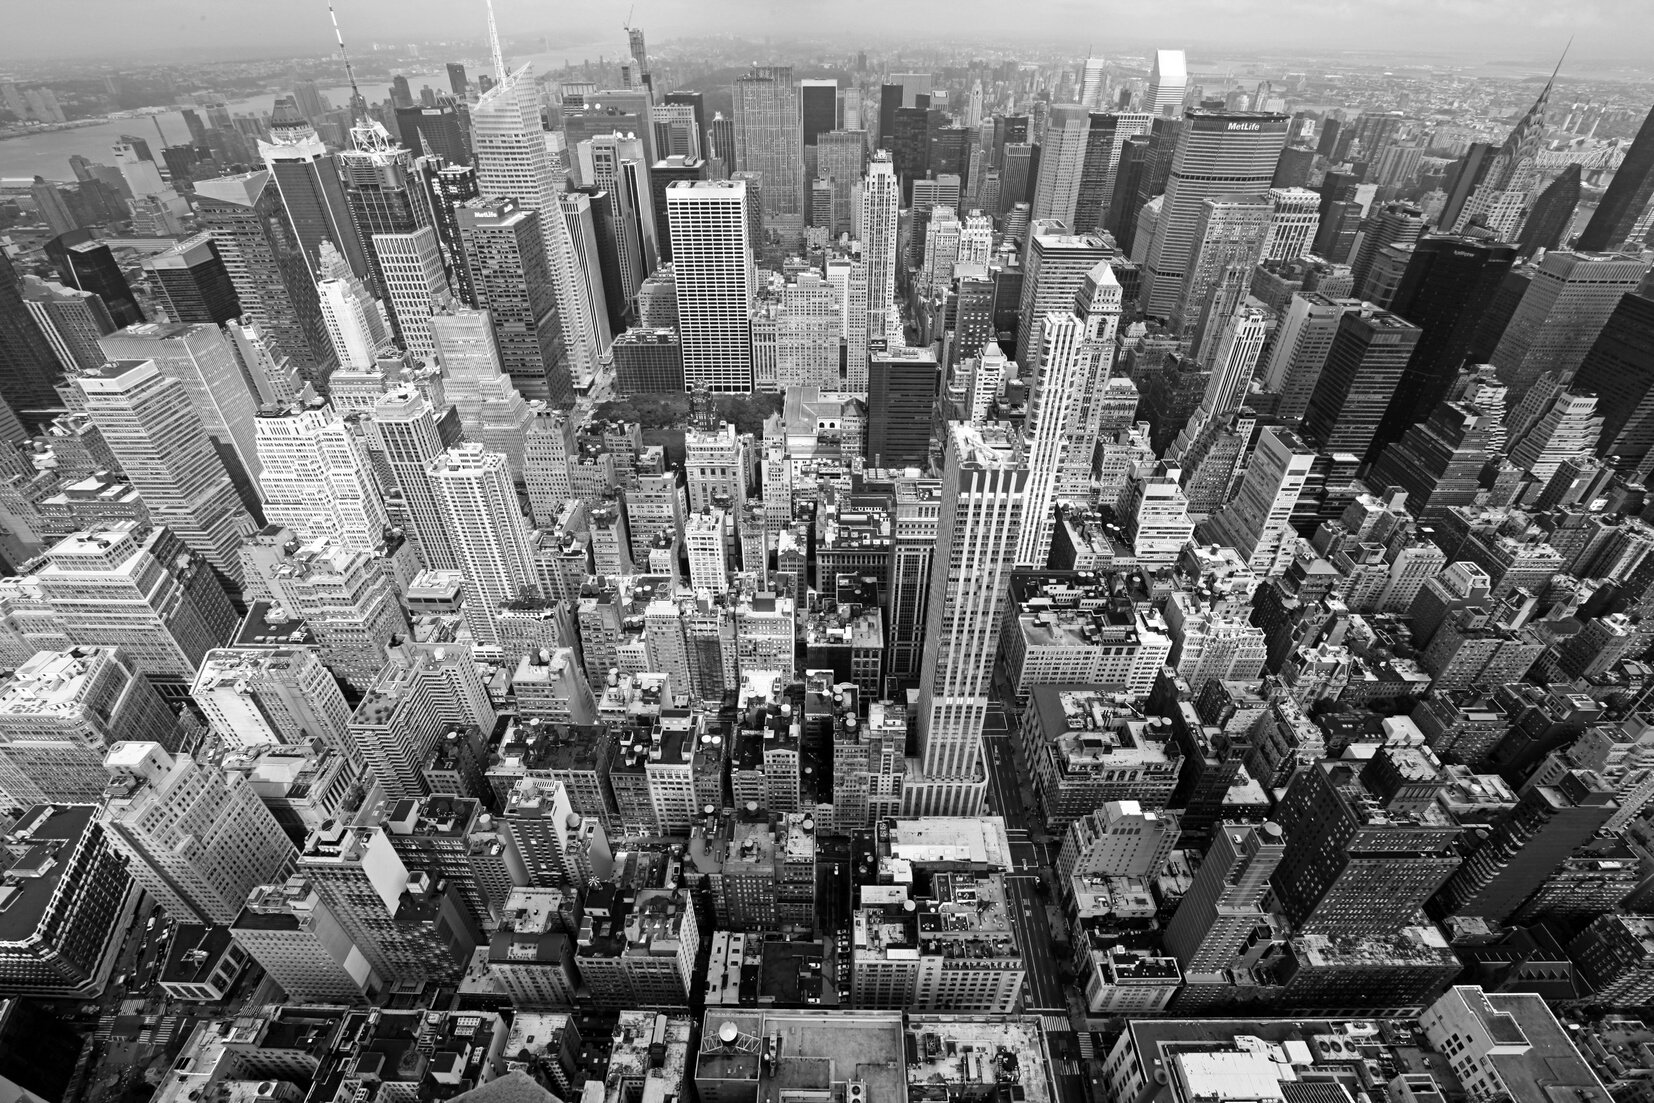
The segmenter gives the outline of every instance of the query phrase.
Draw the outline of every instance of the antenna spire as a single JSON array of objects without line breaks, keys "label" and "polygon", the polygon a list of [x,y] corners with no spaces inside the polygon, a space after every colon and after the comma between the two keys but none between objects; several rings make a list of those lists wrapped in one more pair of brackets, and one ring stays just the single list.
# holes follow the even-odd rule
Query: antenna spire
[{"label": "antenna spire", "polygon": [[366,122],[365,100],[360,93],[342,36],[333,3],[329,0],[328,8],[333,27],[352,91],[352,112],[359,122]]},{"label": "antenna spire", "polygon": [[497,80],[502,82],[508,77],[496,22],[492,0],[486,0],[487,20],[493,61],[497,72]]}]

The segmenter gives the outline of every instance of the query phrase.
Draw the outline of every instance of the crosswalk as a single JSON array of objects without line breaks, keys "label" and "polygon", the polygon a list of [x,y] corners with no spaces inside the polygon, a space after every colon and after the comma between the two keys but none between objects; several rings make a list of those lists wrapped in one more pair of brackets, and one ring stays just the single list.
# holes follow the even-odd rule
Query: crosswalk
[{"label": "crosswalk", "polygon": [[94,1038],[101,1043],[106,1043],[112,1039],[116,1016],[113,1012],[106,1012],[100,1016],[97,1028],[94,1033]]},{"label": "crosswalk", "polygon": [[169,1014],[162,1017],[152,1026],[147,1026],[138,1034],[137,1045],[151,1045],[163,1048],[171,1042],[178,1025],[178,1015]]},{"label": "crosswalk", "polygon": [[1066,1032],[1072,1030],[1072,1025],[1067,1016],[1049,1015],[1041,1015],[1042,1027],[1047,1032]]},{"label": "crosswalk", "polygon": [[1093,1060],[1096,1056],[1096,1050],[1094,1036],[1091,1031],[1080,1031],[1077,1035],[1077,1044],[1082,1058],[1086,1060]]}]

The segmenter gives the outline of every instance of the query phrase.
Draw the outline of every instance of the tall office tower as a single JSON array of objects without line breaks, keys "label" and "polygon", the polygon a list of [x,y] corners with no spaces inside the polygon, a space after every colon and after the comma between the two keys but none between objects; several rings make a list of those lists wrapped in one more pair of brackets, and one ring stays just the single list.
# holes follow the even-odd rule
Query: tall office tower
[{"label": "tall office tower", "polygon": [[[434,222],[428,196],[410,150],[396,143],[379,123],[354,126],[351,131],[354,148],[338,153],[338,167],[350,216],[361,241],[367,266],[365,277],[376,298],[387,299],[389,290],[373,237],[379,234],[410,234]],[[390,322],[400,338],[400,326],[393,310]]]},{"label": "tall office tower", "polygon": [[342,255],[328,242],[323,242],[321,249],[322,265],[319,270],[316,288],[324,322],[341,370],[359,372],[373,371],[380,355],[391,345],[391,336],[379,307],[363,279],[351,272]]},{"label": "tall office tower", "polygon": [[1491,922],[1504,922],[1537,890],[1545,885],[1575,850],[1588,842],[1620,810],[1612,790],[1594,770],[1568,770],[1551,782],[1539,784],[1537,778],[1525,785],[1516,804],[1491,825],[1491,830],[1468,849],[1464,862],[1441,887],[1432,905],[1442,915],[1482,916]]},{"label": "tall office tower", "polygon": [[1086,107],[1100,109],[1107,106],[1107,80],[1105,59],[1097,57],[1085,59],[1081,70],[1078,102]]},{"label": "tall office tower", "polygon": [[99,367],[105,358],[97,340],[115,331],[116,327],[107,307],[99,295],[27,275],[22,284],[23,304],[65,369]]},{"label": "tall office tower", "polygon": [[98,803],[109,779],[102,763],[108,748],[126,738],[153,741],[176,751],[185,737],[176,717],[120,647],[75,647],[60,651],[38,650],[0,682],[0,789],[11,806],[24,807],[44,803]]},{"label": "tall office tower", "polygon": [[566,224],[586,300],[592,304],[599,347],[606,351],[613,339],[614,330],[611,325],[604,278],[606,254],[600,252],[593,198],[585,193],[576,192],[566,194],[560,198],[560,214]]},{"label": "tall office tower", "polygon": [[143,497],[157,523],[166,525],[238,590],[243,579],[239,551],[241,540],[257,527],[240,503],[234,486],[182,384],[162,374],[153,361],[111,363],[98,373],[85,373],[75,379],[87,410],[129,479]]},{"label": "tall office tower", "polygon": [[335,157],[328,149],[313,127],[290,112],[284,114],[280,102],[271,121],[271,141],[258,141],[258,151],[277,188],[299,245],[303,249],[308,270],[314,272],[321,266],[321,243],[328,240],[345,257],[353,274],[366,278],[370,271],[362,241],[353,222]]},{"label": "tall office tower", "polygon": [[319,124],[324,118],[328,110],[325,106],[316,81],[312,80],[295,81],[292,91],[293,105],[301,116],[314,124]]},{"label": "tall office tower", "polygon": [[1285,852],[1285,838],[1279,825],[1267,822],[1258,825],[1226,823],[1219,826],[1190,888],[1178,906],[1165,932],[1165,948],[1176,957],[1185,974],[1218,972],[1227,968],[1250,947],[1260,926],[1269,927],[1270,917],[1266,905],[1271,879]]},{"label": "tall office tower", "polygon": [[462,444],[434,459],[428,469],[438,510],[445,523],[456,560],[466,580],[465,616],[478,643],[496,646],[500,639],[495,624],[496,611],[502,603],[517,600],[523,590],[535,587],[535,574],[527,524],[519,508],[504,455],[485,451],[480,444]]},{"label": "tall office tower", "polygon": [[[471,107],[473,152],[476,157],[478,194],[487,198],[506,197],[539,214],[545,275],[531,283],[550,283],[557,322],[565,349],[567,367],[558,367],[564,379],[549,378],[553,400],[561,405],[572,404],[572,392],[560,393],[566,382],[570,388],[574,379],[595,379],[599,373],[601,349],[597,345],[597,323],[593,304],[585,299],[567,226],[557,215],[561,185],[546,144],[531,67],[526,65],[505,76]],[[538,288],[532,288],[530,298],[541,298]]]},{"label": "tall office tower", "polygon": [[1486,168],[1470,193],[1452,226],[1455,231],[1473,224],[1487,227],[1498,240],[1514,241],[1529,212],[1528,204],[1538,182],[1538,158],[1546,143],[1545,114],[1555,77],[1554,73],[1528,111],[1512,129],[1505,141],[1489,160]]},{"label": "tall office tower", "polygon": [[451,102],[397,108],[395,115],[399,140],[415,160],[429,155],[439,157],[449,165],[469,166],[472,160],[465,108]]},{"label": "tall office tower", "polygon": [[427,363],[434,359],[435,349],[431,320],[433,313],[451,302],[452,297],[437,233],[433,226],[422,226],[410,233],[375,233],[371,239],[372,251],[380,270],[393,323],[407,352],[418,362]]},{"label": "tall office tower", "polygon": [[1489,360],[1498,370],[1500,379],[1509,388],[1511,401],[1518,401],[1541,375],[1548,372],[1570,380],[1624,293],[1634,291],[1649,269],[1648,262],[1637,256],[1618,254],[1587,254],[1558,250],[1547,253],[1533,270],[1533,276]]},{"label": "tall office tower", "polygon": [[749,393],[752,389],[751,314],[755,291],[747,214],[747,187],[743,181],[678,181],[667,192],[668,215],[673,229],[678,322],[686,389],[707,388],[718,393]]},{"label": "tall office tower", "polygon": [[1110,205],[1114,193],[1116,176],[1123,148],[1129,139],[1143,135],[1150,127],[1151,117],[1143,113],[1092,112],[1090,116],[1085,157],[1072,226],[1080,230],[1103,232],[1107,226]]},{"label": "tall office tower", "polygon": [[[645,169],[643,143],[635,135],[613,132],[596,135],[577,144],[575,154],[581,184],[609,191],[618,197],[625,262],[638,270],[626,272],[626,280],[640,282],[651,269],[651,259],[659,249],[658,261],[670,261],[669,235],[659,233],[664,215],[664,201],[657,205],[654,201],[654,175],[645,171],[640,177],[630,169]],[[639,196],[632,193],[639,181],[648,185],[649,195]]]},{"label": "tall office tower", "polygon": [[691,514],[685,521],[684,538],[690,569],[690,585],[697,590],[704,589],[716,594],[721,594],[728,590],[728,565],[725,550],[726,513],[719,508]]},{"label": "tall office tower", "polygon": [[1016,552],[1016,565],[1043,569],[1049,560],[1057,500],[1090,500],[1093,458],[1102,425],[1103,393],[1113,366],[1113,349],[1121,312],[1121,290],[1108,261],[1099,261],[1086,277],[1068,314],[1051,313],[1044,318],[1042,343],[1031,386],[1024,432],[1027,436],[1029,477],[1023,526]]},{"label": "tall office tower", "polygon": [[394,646],[361,704],[352,716],[348,736],[357,757],[390,798],[420,797],[430,791],[423,767],[443,734],[454,727],[472,726],[491,732],[497,718],[470,644],[453,642]]},{"label": "tall office tower", "polygon": [[677,90],[665,94],[662,101],[665,106],[689,107],[692,116],[694,130],[699,146],[695,156],[705,157],[705,140],[707,121],[705,106],[705,93],[688,90]]},{"label": "tall office tower", "polygon": [[548,219],[561,225],[564,241],[569,238],[556,200],[543,212],[521,206],[516,200],[495,198],[473,200],[458,211],[461,235],[478,305],[489,313],[498,345],[501,367],[524,396],[566,408],[574,404],[573,349],[557,309],[545,246],[548,235],[542,232]]},{"label": "tall office tower", "polygon": [[1325,364],[1343,314],[1360,306],[1357,300],[1331,298],[1318,292],[1294,292],[1290,303],[1276,330],[1269,360],[1262,370],[1264,390],[1281,396],[1280,417],[1291,420],[1301,419]]},{"label": "tall office tower", "polygon": [[954,266],[959,262],[959,246],[963,226],[954,208],[947,206],[935,206],[929,213],[924,258],[916,281],[921,294],[928,297],[945,291],[952,282]]},{"label": "tall office tower", "polygon": [[17,275],[9,257],[0,257],[0,396],[31,429],[50,421],[62,409],[62,401],[54,386],[62,380],[63,369],[46,337],[25,304]]},{"label": "tall office tower", "polygon": [[233,941],[250,955],[291,1000],[301,1003],[355,1005],[383,991],[387,982],[375,972],[335,914],[307,879],[295,875],[282,884],[261,885],[253,890],[231,930]]},{"label": "tall office tower", "polygon": [[56,185],[37,175],[29,192],[38,212],[45,222],[51,235],[56,236],[70,233],[80,228],[79,222],[69,208],[62,190]]},{"label": "tall office tower", "polygon": [[835,129],[838,125],[838,87],[836,78],[820,79],[803,79],[798,82],[798,101],[801,124],[802,146],[808,149],[817,146],[820,136]]},{"label": "tall office tower", "polygon": [[804,162],[799,92],[791,66],[758,66],[734,82],[734,170],[763,173],[762,201],[765,225],[771,233],[784,233],[801,241],[804,222]]},{"label": "tall office tower", "polygon": [[1613,458],[1620,470],[1639,470],[1654,442],[1654,342],[1654,298],[1634,293],[1623,296],[1585,357],[1573,381],[1575,389],[1596,394],[1603,423],[1597,454]]},{"label": "tall office tower", "polygon": [[1581,196],[1582,169],[1578,163],[1572,163],[1550,182],[1534,201],[1530,214],[1523,226],[1517,242],[1518,255],[1526,258],[1541,250],[1553,250],[1564,244]]},{"label": "tall office tower", "polygon": [[327,539],[350,551],[374,552],[384,545],[390,523],[373,472],[366,445],[340,415],[330,407],[294,405],[286,408],[263,408],[256,421],[257,445],[262,468],[261,483],[265,497],[265,514],[270,523],[291,528],[301,540]]},{"label": "tall office tower", "polygon": [[982,265],[985,270],[991,255],[993,238],[992,219],[977,209],[973,209],[965,216],[961,232],[958,256],[958,264]]},{"label": "tall office tower", "polygon": [[[242,750],[267,745],[300,745],[316,739],[336,750],[345,751],[350,712],[336,681],[313,651],[306,649],[252,649],[231,648],[208,651],[189,694],[227,749]],[[150,739],[135,734],[133,739]]]},{"label": "tall office tower", "polygon": [[1154,116],[1161,117],[1178,118],[1182,116],[1188,81],[1185,52],[1181,50],[1157,50],[1142,103],[1142,109]]},{"label": "tall office tower", "polygon": [[1398,316],[1381,310],[1343,313],[1324,368],[1317,379],[1305,412],[1304,440],[1318,451],[1349,453],[1370,462],[1383,442],[1377,440],[1378,429],[1395,395],[1396,389],[1421,335],[1418,327]]},{"label": "tall office tower", "polygon": [[[527,432],[533,416],[531,407],[501,369],[501,354],[488,311],[456,310],[432,317],[438,357],[446,373],[441,400],[455,408],[464,439],[506,456],[513,479],[522,479]],[[436,411],[440,428],[444,414]]]},{"label": "tall office tower", "polygon": [[943,206],[957,208],[960,197],[960,178],[953,173],[940,176],[909,181],[911,200],[909,210],[910,239],[906,262],[909,268],[921,268],[925,252],[930,211]]},{"label": "tall office tower", "polygon": [[1449,235],[1427,234],[1419,238],[1392,304],[1392,311],[1417,325],[1422,331],[1414,354],[1379,433],[1380,443],[1398,440],[1408,427],[1425,420],[1444,398],[1465,361],[1487,356],[1493,349],[1477,347],[1478,330],[1515,258],[1515,248],[1507,243]]},{"label": "tall office tower", "polygon": [[1003,216],[1012,211],[1018,203],[1029,203],[1032,198],[1033,185],[1037,178],[1037,168],[1034,163],[1036,146],[1028,143],[1011,143],[1005,145],[1001,170],[999,200],[995,213]]},{"label": "tall office tower", "polygon": [[909,774],[903,792],[904,815],[979,815],[987,783],[982,774],[982,738],[1003,600],[1022,522],[1029,471],[1021,441],[1013,428],[949,423],[941,493],[939,535],[934,561],[948,565],[946,575],[930,587],[918,703],[919,775]]},{"label": "tall office tower", "polygon": [[[372,410],[373,423],[410,525],[409,535],[425,567],[440,570],[455,570],[459,568],[426,471],[429,464],[451,441],[444,441],[443,427],[454,428],[458,419],[449,406],[440,417],[426,396],[405,383],[382,395]],[[535,482],[530,478],[531,493]]]},{"label": "tall office tower", "polygon": [[1372,484],[1400,488],[1407,492],[1407,508],[1421,522],[1439,522],[1455,507],[1470,507],[1479,492],[1479,473],[1495,447],[1490,435],[1496,419],[1472,403],[1450,400],[1441,404],[1426,422],[1408,428],[1401,440],[1385,446],[1369,471]]},{"label": "tall office tower", "polygon": [[304,380],[323,390],[336,361],[323,321],[312,272],[297,241],[270,172],[262,171],[198,182],[195,199],[200,224],[210,232],[235,289],[244,317],[256,323],[280,352],[290,359]]},{"label": "tall office tower", "polygon": [[1199,528],[1198,539],[1235,548],[1247,561],[1252,570],[1261,574],[1272,573],[1282,565],[1283,547],[1290,547],[1290,519],[1316,455],[1292,430],[1270,426],[1262,429],[1243,481],[1235,497]]},{"label": "tall office tower", "polygon": [[1031,228],[1024,263],[1023,281],[1019,301],[1019,316],[1023,321],[1019,329],[1016,361],[1020,364],[1032,364],[1043,339],[1041,330],[1045,317],[1052,312],[1064,313],[1072,308],[1075,296],[1096,264],[1109,256],[1110,250],[1102,238],[1094,234],[1071,234],[1061,223],[1034,223]]},{"label": "tall office tower", "polygon": [[241,316],[242,310],[229,274],[209,232],[202,232],[143,260],[143,267],[150,275],[169,318],[174,322],[220,324]]},{"label": "tall office tower", "polygon": [[1301,187],[1272,187],[1267,193],[1272,209],[1271,225],[1263,252],[1263,260],[1295,260],[1307,253],[1315,237],[1319,221],[1319,194]]},{"label": "tall office tower", "polygon": [[1544,488],[1563,461],[1583,453],[1594,452],[1600,440],[1602,419],[1597,413],[1597,400],[1595,395],[1571,393],[1554,376],[1542,376],[1506,421],[1510,429],[1509,458],[1513,465],[1531,474],[1540,488]]},{"label": "tall office tower", "polygon": [[1032,217],[1036,219],[1055,219],[1073,227],[1090,130],[1090,111],[1077,104],[1060,104],[1051,107],[1047,116],[1041,142],[1038,175],[1034,191]]},{"label": "tall office tower", "polygon": [[891,564],[890,630],[887,651],[890,673],[899,677],[910,677],[917,674],[925,640],[923,635],[931,571],[936,544],[941,505],[940,485],[936,480],[905,475],[894,480],[895,536]]},{"label": "tall office tower", "polygon": [[129,741],[112,746],[104,762],[109,774],[109,796],[99,816],[112,847],[125,857],[132,877],[174,917],[190,917],[203,924],[233,923],[254,886],[285,878],[295,856],[293,845],[246,778],[194,760],[187,754],[173,755],[158,743]]},{"label": "tall office tower", "polygon": [[839,353],[843,323],[840,294],[837,289],[815,274],[806,271],[782,289],[777,348],[777,383],[780,387],[813,386],[825,391],[840,390]]},{"label": "tall office tower", "polygon": [[466,99],[468,92],[468,84],[466,70],[463,63],[455,62],[447,62],[446,69],[452,94],[462,100]]},{"label": "tall office tower", "polygon": [[468,165],[442,165],[439,158],[421,158],[419,165],[430,199],[434,227],[437,233],[453,290],[461,302],[474,307],[476,303],[470,273],[466,265],[457,211],[471,200],[479,198],[476,169]]},{"label": "tall office tower", "polygon": [[[1654,200],[1654,109],[1650,109],[1591,218],[1576,243],[1576,248],[1584,252],[1601,252],[1641,248],[1646,237],[1648,216]],[[1636,235],[1638,226],[1644,227],[1642,236]]]},{"label": "tall office tower", "polygon": [[[118,327],[144,321],[145,316],[109,245],[91,238],[90,231],[81,230],[75,234],[52,239],[45,244],[44,251],[66,285],[100,295]],[[86,240],[74,241],[85,234]]]},{"label": "tall office tower", "polygon": [[871,349],[867,391],[868,398],[867,455],[870,465],[889,468],[927,467],[933,411],[941,388],[941,374],[934,353],[927,349],[899,347],[883,350]]},{"label": "tall office tower", "polygon": [[1153,139],[1152,132],[1127,138],[1121,147],[1119,162],[1116,168],[1114,189],[1109,198],[1104,227],[1115,239],[1123,254],[1129,256],[1133,253],[1133,234],[1139,207],[1137,200]]},{"label": "tall office tower", "polygon": [[[1274,207],[1266,193],[1236,193],[1211,197],[1203,201],[1192,237],[1193,244],[1180,293],[1173,311],[1174,325],[1192,331],[1227,274],[1244,273],[1244,281],[1249,282],[1251,271],[1263,256],[1274,219]],[[1228,301],[1239,302],[1240,294],[1233,294],[1220,302],[1219,316],[1229,314]],[[1237,279],[1234,291],[1239,292],[1243,282]]]},{"label": "tall office tower", "polygon": [[900,184],[888,154],[882,150],[875,153],[869,163],[862,191],[861,235],[867,271],[867,338],[869,343],[884,336],[883,320],[886,311],[895,301],[896,270],[899,227]]},{"label": "tall office tower", "polygon": [[1387,204],[1368,221],[1361,238],[1361,242],[1351,262],[1351,274],[1356,296],[1365,298],[1369,275],[1375,259],[1383,248],[1394,245],[1409,245],[1417,241],[1426,226],[1423,214],[1418,206],[1405,202],[1395,202]]},{"label": "tall office tower", "polygon": [[1176,141],[1165,188],[1161,217],[1147,251],[1140,302],[1147,314],[1164,317],[1174,313],[1198,243],[1196,235],[1205,199],[1228,194],[1265,192],[1270,188],[1276,163],[1290,127],[1290,117],[1276,112],[1189,111]]},{"label": "tall office tower", "polygon": [[259,475],[254,418],[262,398],[250,385],[235,345],[216,325],[170,325],[143,323],[103,337],[98,343],[107,361],[151,361],[162,374],[181,383],[249,512],[258,510],[259,496],[255,483]]},{"label": "tall office tower", "polygon": [[864,129],[831,130],[817,138],[817,179],[829,181],[832,191],[832,219],[828,228],[834,237],[845,232],[857,236],[857,214],[853,212],[855,197],[867,171],[867,134]]}]

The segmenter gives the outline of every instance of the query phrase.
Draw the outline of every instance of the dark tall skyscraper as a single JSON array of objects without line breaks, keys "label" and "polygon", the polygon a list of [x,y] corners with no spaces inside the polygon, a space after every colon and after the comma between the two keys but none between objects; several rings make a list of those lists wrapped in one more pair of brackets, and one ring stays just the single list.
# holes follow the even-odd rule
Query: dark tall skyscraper
[{"label": "dark tall skyscraper", "polygon": [[1137,208],[1135,198],[1141,184],[1151,140],[1146,134],[1128,138],[1122,146],[1105,223],[1105,227],[1115,238],[1125,256],[1131,256],[1135,232]]},{"label": "dark tall skyscraper", "polygon": [[145,260],[144,268],[151,273],[169,317],[175,322],[221,324],[242,315],[241,306],[226,267],[209,233],[201,233]]},{"label": "dark tall skyscraper", "polygon": [[708,178],[707,166],[703,159],[672,157],[656,163],[648,175],[651,193],[654,227],[660,263],[670,263],[672,258],[671,229],[667,212],[666,189],[670,183],[681,180],[704,180]]},{"label": "dark tall skyscraper", "polygon": [[446,68],[451,90],[454,96],[464,99],[467,93],[467,76],[465,67],[462,63],[448,62]]},{"label": "dark tall skyscraper", "polygon": [[880,148],[889,150],[894,139],[896,123],[896,112],[901,106],[903,98],[903,89],[901,85],[883,84],[880,88],[878,142]]},{"label": "dark tall skyscraper", "polygon": [[705,148],[707,121],[705,111],[705,97],[703,93],[696,91],[681,90],[666,93],[662,101],[668,105],[689,106],[692,110],[696,135],[702,143],[702,148]]},{"label": "dark tall skyscraper", "polygon": [[629,303],[632,297],[625,285],[621,253],[625,243],[623,232],[617,221],[619,213],[613,192],[593,186],[577,189],[589,197],[591,213],[610,331],[615,334],[623,333],[629,323]]},{"label": "dark tall skyscraper", "polygon": [[293,114],[284,114],[285,101],[279,101],[270,123],[273,141],[258,144],[263,161],[271,173],[312,273],[318,270],[321,242],[330,240],[349,263],[353,274],[367,279],[371,272],[362,242],[350,220],[349,208],[335,159],[313,129]]},{"label": "dark tall skyscraper", "polygon": [[869,415],[867,457],[871,465],[886,468],[927,467],[932,412],[940,387],[939,367],[931,351],[911,348],[870,349],[868,404]]},{"label": "dark tall skyscraper", "polygon": [[1452,169],[1445,202],[1437,223],[1441,230],[1450,231],[1454,228],[1466,203],[1491,166],[1498,148],[1491,143],[1473,143]]},{"label": "dark tall skyscraper", "polygon": [[438,154],[449,164],[467,165],[471,163],[468,129],[459,107],[445,103],[433,107],[415,106],[396,109],[396,117],[402,145],[415,157],[425,154]]},{"label": "dark tall skyscraper", "polygon": [[1283,150],[1277,163],[1271,186],[1279,188],[1290,187],[1307,187],[1316,152],[1306,147],[1290,145]]},{"label": "dark tall skyscraper", "polygon": [[837,128],[837,81],[832,79],[805,79],[800,81],[799,103],[802,126],[802,144],[806,147],[815,146],[819,135]]},{"label": "dark tall skyscraper", "polygon": [[62,380],[62,368],[47,339],[24,303],[19,278],[8,257],[0,252],[0,395],[30,430],[37,429],[62,409],[62,401],[53,386]]},{"label": "dark tall skyscraper", "polygon": [[1520,233],[1518,243],[1518,256],[1525,258],[1542,249],[1549,250],[1564,244],[1567,231],[1572,222],[1581,194],[1581,165],[1572,163],[1540,193]]},{"label": "dark tall skyscraper", "polygon": [[1367,456],[1420,336],[1420,328],[1388,311],[1375,310],[1370,313],[1344,313],[1324,367],[1305,410],[1304,441],[1320,451]]},{"label": "dark tall skyscraper", "polygon": [[433,220],[449,271],[450,284],[459,298],[469,306],[477,306],[472,280],[466,263],[459,225],[457,208],[478,197],[479,193],[475,168],[468,165],[443,165],[441,158],[427,158],[417,162],[430,198]]},{"label": "dark tall skyscraper", "polygon": [[1654,199],[1654,109],[1645,119],[1591,219],[1580,236],[1577,246],[1580,251],[1613,251],[1626,243],[1638,219]]},{"label": "dark tall skyscraper", "polygon": [[1018,202],[1029,202],[1036,177],[1035,161],[1034,157],[1037,147],[1027,143],[1011,143],[1004,148],[998,213],[1003,214],[1011,210]]},{"label": "dark tall skyscraper", "polygon": [[337,154],[338,167],[351,220],[368,263],[368,282],[377,297],[387,298],[381,262],[373,241],[373,234],[409,234],[432,222],[429,199],[413,166],[413,154],[392,142],[381,128],[366,133],[357,128],[358,147]]},{"label": "dark tall skyscraper", "polygon": [[1409,244],[1417,240],[1424,228],[1422,212],[1416,206],[1405,202],[1393,202],[1385,205],[1368,223],[1360,245],[1351,263],[1353,285],[1356,297],[1366,297],[1366,284],[1374,259],[1385,246],[1397,244]]},{"label": "dark tall skyscraper", "polygon": [[122,327],[145,321],[145,316],[109,245],[93,239],[90,231],[79,230],[47,241],[43,249],[66,285],[97,294],[102,298],[116,325]]},{"label": "dark tall skyscraper", "polygon": [[1327,118],[1322,125],[1316,150],[1317,155],[1331,158],[1339,142],[1342,123],[1338,118]]},{"label": "dark tall skyscraper", "polygon": [[1413,255],[1392,302],[1392,311],[1419,327],[1422,333],[1379,432],[1380,443],[1399,439],[1408,427],[1424,420],[1444,398],[1470,350],[1479,326],[1515,258],[1515,246],[1490,240],[1429,233],[1416,241]]},{"label": "dark tall skyscraper", "polygon": [[887,147],[891,151],[894,168],[903,188],[903,206],[911,196],[911,184],[914,179],[924,177],[928,171],[929,159],[929,108],[915,107],[901,107],[896,110],[893,137]]},{"label": "dark tall skyscraper", "polygon": [[1636,294],[1624,294],[1577,371],[1572,383],[1580,390],[1597,394],[1597,413],[1604,419],[1597,454],[1613,458],[1621,470],[1639,470],[1654,444],[1654,299]]},{"label": "dark tall skyscraper", "polygon": [[519,207],[515,199],[485,198],[472,201],[458,210],[460,229],[479,307],[490,313],[503,367],[526,396],[566,400],[572,389],[562,327],[554,305],[539,211]]}]

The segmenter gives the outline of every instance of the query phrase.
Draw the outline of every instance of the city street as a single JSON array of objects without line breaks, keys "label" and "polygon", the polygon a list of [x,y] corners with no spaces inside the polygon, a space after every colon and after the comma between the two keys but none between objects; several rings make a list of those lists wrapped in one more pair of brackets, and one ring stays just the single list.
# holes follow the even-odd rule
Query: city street
[{"label": "city street", "polygon": [[1027,975],[1025,1005],[1030,1010],[1043,1010],[1066,1013],[1067,1001],[1057,970],[1057,959],[1044,901],[1035,887],[1038,878],[1035,874],[1019,874],[1007,875],[1006,882],[1010,918],[1023,952]]},{"label": "city street", "polygon": [[1066,1011],[1067,999],[1059,974],[1055,940],[1046,906],[1049,897],[1038,888],[1042,877],[1052,876],[1049,849],[1037,816],[1031,819],[1009,732],[1002,727],[997,732],[990,726],[985,742],[991,810],[1005,819],[1013,867],[1006,875],[1009,917],[1023,952],[1027,975],[1025,1006],[1031,1010]]}]

